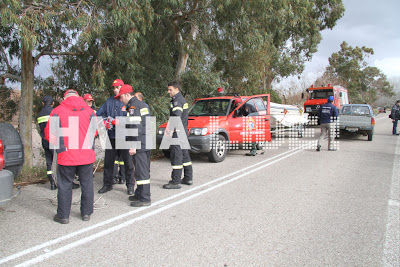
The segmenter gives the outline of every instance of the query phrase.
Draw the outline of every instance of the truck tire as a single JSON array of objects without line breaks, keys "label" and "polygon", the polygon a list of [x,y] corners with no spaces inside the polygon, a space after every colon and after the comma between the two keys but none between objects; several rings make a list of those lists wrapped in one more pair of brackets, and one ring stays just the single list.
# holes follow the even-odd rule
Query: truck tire
[{"label": "truck tire", "polygon": [[373,139],[373,135],[374,131],[372,130],[368,132],[368,141],[372,141]]},{"label": "truck tire", "polygon": [[222,162],[225,158],[227,154],[227,150],[226,139],[223,135],[218,135],[218,138],[216,139],[216,143],[215,145],[208,154],[208,158],[210,162],[216,162],[214,163]]},{"label": "truck tire", "polygon": [[14,179],[18,176],[23,166],[24,160],[24,151],[21,138],[19,134],[15,128],[11,124],[7,123],[0,123],[0,138],[2,141],[5,148],[5,153],[8,147],[12,146],[15,147],[17,151],[12,153],[15,158],[12,159],[11,165],[7,165],[7,164],[10,159],[6,159],[6,167],[4,169],[11,171],[14,175]]}]

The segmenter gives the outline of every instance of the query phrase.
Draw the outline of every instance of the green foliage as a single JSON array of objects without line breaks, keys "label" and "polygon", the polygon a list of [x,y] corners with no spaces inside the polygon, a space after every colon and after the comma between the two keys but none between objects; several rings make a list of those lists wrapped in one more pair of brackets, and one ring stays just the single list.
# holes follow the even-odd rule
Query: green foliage
[{"label": "green foliage", "polygon": [[344,9],[342,1],[301,1],[282,0],[278,1],[230,1],[222,8],[216,8],[215,21],[209,35],[209,42],[213,47],[213,51],[216,56],[215,69],[223,72],[223,78],[232,80],[232,86],[246,88],[246,83],[252,86],[258,86],[265,90],[271,88],[272,81],[280,77],[285,77],[295,74],[300,74],[303,70],[305,61],[310,59],[316,51],[321,38],[320,31],[334,27],[337,20],[343,15]]},{"label": "green foliage", "polygon": [[[22,44],[39,53],[34,56],[38,60],[42,54],[57,57],[57,63],[51,67],[55,76],[38,83],[43,89],[60,96],[66,88],[75,88],[81,93],[91,93],[98,107],[112,94],[110,86],[114,79],[119,78],[132,85],[135,91],[142,91],[155,116],[164,121],[168,116],[167,82],[177,78],[182,82],[183,91],[189,102],[202,95],[212,93],[219,87],[225,87],[227,92],[237,92],[243,95],[270,93],[273,101],[280,102],[279,96],[271,88],[271,82],[285,76],[302,73],[305,61],[310,59],[321,39],[320,31],[334,27],[337,20],[344,14],[342,0],[312,0],[308,1],[286,0],[253,1],[233,0],[148,0],[132,1],[126,0],[112,1],[88,0],[76,1],[70,0],[37,2],[4,0],[0,5],[2,46],[7,48],[11,59],[18,58]],[[18,65],[8,66],[8,73],[19,74]],[[5,61],[0,62],[5,67]]]},{"label": "green foliage", "polygon": [[[114,79],[119,78],[143,93],[154,114],[162,120],[167,117],[168,99],[166,92],[167,83],[176,78],[181,80],[186,98],[190,101],[199,96],[213,92],[219,87],[225,87],[227,92],[236,92],[246,95],[258,93],[271,93],[274,102],[280,102],[279,96],[272,90],[271,85],[273,80],[302,72],[306,60],[310,59],[321,39],[320,31],[333,28],[337,20],[343,15],[344,10],[342,0],[323,0],[305,1],[283,0],[257,1],[225,0],[171,0],[167,1],[154,0],[150,1],[121,1],[111,4],[96,2],[96,16],[102,23],[102,28],[92,32],[85,38],[86,42],[85,52],[82,56],[65,58],[59,67],[64,87],[78,88],[85,92],[92,93],[97,104],[101,104],[113,93],[109,88]],[[178,69],[178,63],[184,57],[187,61],[181,74]]]},{"label": "green foliage", "polygon": [[341,49],[338,53],[333,53],[329,59],[330,66],[328,66],[326,71],[328,76],[332,77],[349,90],[350,100],[355,103],[372,103],[380,96],[393,96],[394,94],[392,86],[389,83],[386,76],[378,68],[374,67],[368,66],[366,59],[369,55],[373,55],[374,52],[372,48],[362,47],[356,47],[354,48],[350,46],[344,41],[341,45]]}]

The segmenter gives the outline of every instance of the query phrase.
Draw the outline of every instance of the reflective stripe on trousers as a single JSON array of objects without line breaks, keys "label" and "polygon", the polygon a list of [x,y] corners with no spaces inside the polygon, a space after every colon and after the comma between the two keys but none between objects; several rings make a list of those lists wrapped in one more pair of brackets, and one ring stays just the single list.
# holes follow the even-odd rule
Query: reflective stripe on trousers
[{"label": "reflective stripe on trousers", "polygon": [[171,145],[170,148],[170,156],[172,168],[173,169],[171,175],[172,182],[175,184],[180,184],[181,182],[182,175],[182,171],[184,171],[184,179],[187,180],[192,180],[193,171],[192,168],[192,163],[190,157],[189,151],[185,149],[181,149],[181,147],[176,145]]},{"label": "reflective stripe on trousers", "polygon": [[134,174],[136,181],[137,187],[135,191],[135,197],[141,201],[146,202],[151,202],[150,193],[150,151],[141,152],[139,151],[132,156],[134,168]]}]

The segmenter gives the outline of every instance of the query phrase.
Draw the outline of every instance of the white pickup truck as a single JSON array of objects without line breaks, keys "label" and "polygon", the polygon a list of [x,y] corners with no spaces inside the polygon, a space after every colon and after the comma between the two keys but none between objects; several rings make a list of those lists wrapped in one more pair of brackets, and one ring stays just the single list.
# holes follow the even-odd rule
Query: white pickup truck
[{"label": "white pickup truck", "polygon": [[346,104],[341,108],[339,116],[339,127],[341,136],[347,132],[351,133],[362,134],[365,136],[368,136],[368,141],[372,141],[373,137],[375,122],[373,110],[371,106],[367,104]]}]

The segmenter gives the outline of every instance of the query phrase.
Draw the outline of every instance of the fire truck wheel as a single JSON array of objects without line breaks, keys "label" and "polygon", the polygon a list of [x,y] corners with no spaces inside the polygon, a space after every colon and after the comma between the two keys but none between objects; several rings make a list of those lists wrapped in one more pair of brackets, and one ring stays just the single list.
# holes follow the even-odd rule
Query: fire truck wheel
[{"label": "fire truck wheel", "polygon": [[218,135],[218,137],[217,141],[215,145],[208,154],[208,158],[210,162],[222,162],[225,158],[227,154],[227,145],[226,138],[222,135]]}]

